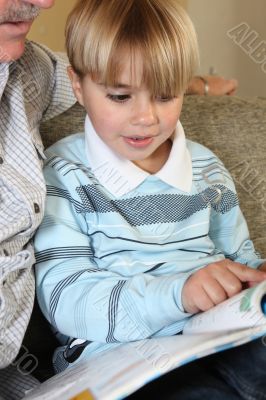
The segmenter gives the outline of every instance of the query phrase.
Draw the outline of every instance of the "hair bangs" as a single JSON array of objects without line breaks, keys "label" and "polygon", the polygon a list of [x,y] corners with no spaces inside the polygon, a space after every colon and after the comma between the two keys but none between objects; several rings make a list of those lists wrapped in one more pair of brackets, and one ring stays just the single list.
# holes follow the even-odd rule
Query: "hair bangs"
[{"label": "hair bangs", "polygon": [[132,81],[134,77],[134,64],[136,57],[140,56],[143,64],[142,81],[154,96],[169,96],[173,97],[185,91],[189,82],[192,78],[198,65],[198,50],[196,34],[192,22],[184,10],[178,5],[176,0],[93,0],[78,2],[69,19],[66,32],[68,53],[70,61],[75,71],[81,75],[90,74],[94,80],[99,80],[107,86],[117,86],[126,59],[130,58]]}]

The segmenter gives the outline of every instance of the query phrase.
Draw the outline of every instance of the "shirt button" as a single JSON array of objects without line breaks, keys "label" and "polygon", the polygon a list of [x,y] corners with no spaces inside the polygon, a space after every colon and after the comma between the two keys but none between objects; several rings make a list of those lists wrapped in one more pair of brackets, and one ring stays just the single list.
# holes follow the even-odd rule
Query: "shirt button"
[{"label": "shirt button", "polygon": [[34,209],[35,213],[39,213],[40,212],[40,208],[38,204],[36,203],[34,203]]},{"label": "shirt button", "polygon": [[0,164],[4,164],[2,163],[4,162],[2,157],[0,157]]}]

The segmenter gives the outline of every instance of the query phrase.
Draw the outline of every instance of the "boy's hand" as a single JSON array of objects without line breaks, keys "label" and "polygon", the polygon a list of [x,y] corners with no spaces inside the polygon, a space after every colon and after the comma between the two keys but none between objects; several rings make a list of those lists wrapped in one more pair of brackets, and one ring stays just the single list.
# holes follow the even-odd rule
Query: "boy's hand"
[{"label": "boy's hand", "polygon": [[259,268],[261,271],[265,271],[266,273],[266,262],[264,263],[262,265],[261,264]]},{"label": "boy's hand", "polygon": [[241,291],[245,283],[254,282],[258,283],[266,279],[266,272],[250,268],[242,264],[227,259],[213,263],[197,271],[186,280],[182,292],[182,301],[185,311],[189,313],[196,313],[200,311],[205,311],[238,293]]}]

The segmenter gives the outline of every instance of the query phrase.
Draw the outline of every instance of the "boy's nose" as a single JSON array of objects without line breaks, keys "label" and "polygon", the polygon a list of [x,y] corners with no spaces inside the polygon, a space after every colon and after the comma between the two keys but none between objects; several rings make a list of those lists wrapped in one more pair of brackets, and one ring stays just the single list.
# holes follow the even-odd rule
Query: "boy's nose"
[{"label": "boy's nose", "polygon": [[134,125],[151,126],[157,123],[158,123],[158,119],[156,111],[156,108],[153,102],[144,102],[146,103],[137,104],[134,110],[131,122]]},{"label": "boy's nose", "polygon": [[55,2],[55,0],[22,0],[26,3],[27,3],[37,6],[41,8],[49,8],[53,6]]}]

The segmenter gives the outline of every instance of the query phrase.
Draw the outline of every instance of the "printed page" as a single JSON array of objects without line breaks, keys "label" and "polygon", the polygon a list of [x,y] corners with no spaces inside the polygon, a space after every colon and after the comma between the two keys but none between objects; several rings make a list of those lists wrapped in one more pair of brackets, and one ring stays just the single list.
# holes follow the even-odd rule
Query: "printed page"
[{"label": "printed page", "polygon": [[266,280],[256,286],[245,290],[220,304],[205,312],[197,314],[189,319],[184,328],[183,333],[186,334],[192,334],[216,332],[222,332],[226,330],[233,330],[260,326],[266,324],[266,312],[265,308],[266,300]]},{"label": "printed page", "polygon": [[86,362],[81,363],[50,379],[29,393],[24,399],[29,400],[67,400],[88,389],[94,399],[105,400],[112,400],[124,398],[149,382],[171,370],[196,359],[225,349],[229,347],[236,346],[251,340],[264,333],[257,327],[232,333],[225,332],[221,335],[217,333],[196,335],[178,335],[170,337],[157,338],[124,344],[114,349],[96,355]]}]

